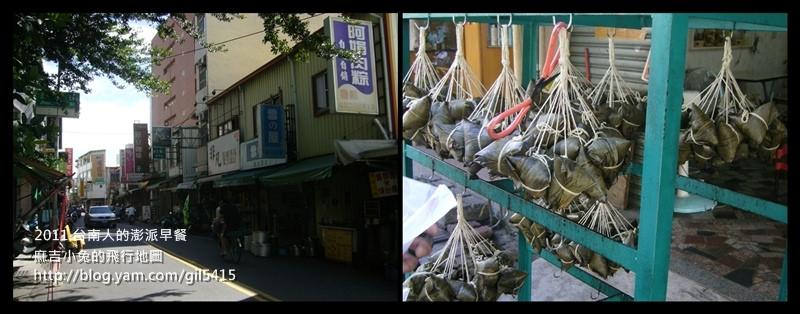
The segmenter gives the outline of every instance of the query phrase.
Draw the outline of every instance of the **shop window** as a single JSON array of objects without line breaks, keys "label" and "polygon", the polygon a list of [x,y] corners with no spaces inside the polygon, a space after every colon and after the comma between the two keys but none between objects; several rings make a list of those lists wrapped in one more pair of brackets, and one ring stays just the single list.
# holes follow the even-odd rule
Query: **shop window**
[{"label": "shop window", "polygon": [[327,71],[322,71],[313,76],[312,80],[313,90],[313,95],[314,115],[317,116],[325,114],[329,112],[328,90]]},{"label": "shop window", "polygon": [[203,56],[199,61],[197,65],[198,79],[198,90],[202,90],[202,89],[206,88],[207,82],[207,71],[206,56]]},{"label": "shop window", "polygon": [[217,132],[218,136],[221,136],[231,132],[239,129],[238,120],[238,116],[236,116],[222,123],[217,126]]}]

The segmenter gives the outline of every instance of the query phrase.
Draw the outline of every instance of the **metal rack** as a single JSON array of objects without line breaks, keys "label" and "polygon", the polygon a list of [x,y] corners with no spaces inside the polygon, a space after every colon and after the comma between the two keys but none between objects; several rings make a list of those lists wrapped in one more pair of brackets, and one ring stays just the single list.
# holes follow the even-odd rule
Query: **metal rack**
[{"label": "metal rack", "polygon": [[[607,301],[666,301],[675,189],[679,189],[781,222],[788,224],[787,206],[742,194],[686,177],[676,175],[677,155],[688,30],[698,28],[786,32],[788,23],[788,13],[723,13],[719,14],[623,13],[618,14],[600,13],[579,14],[505,13],[417,13],[402,15],[403,51],[409,51],[409,19],[452,20],[487,23],[496,23],[498,16],[504,20],[511,16],[513,23],[524,26],[523,78],[532,78],[536,72],[536,44],[539,40],[537,33],[538,26],[551,25],[556,21],[572,21],[573,25],[631,28],[652,27],[650,79],[648,86],[648,103],[644,139],[646,143],[642,163],[632,162],[626,172],[642,178],[641,191],[657,191],[641,194],[638,247],[635,249],[609,239],[523,199],[513,188],[510,180],[495,181],[471,180],[466,172],[415,148],[407,141],[404,145],[403,167],[405,176],[413,177],[412,161],[416,162],[483,196],[583,245],[617,263],[636,274],[634,296],[628,295],[578,267],[570,268],[567,273],[607,295]],[[788,281],[787,273],[788,241],[787,241],[778,301],[786,301]],[[520,254],[519,263],[520,269],[530,272],[531,254]],[[555,265],[559,265],[558,258],[543,250],[541,256]],[[533,252],[532,248],[520,237],[519,252]],[[403,71],[409,71],[408,58],[402,58]],[[520,291],[531,291],[529,277]],[[519,301],[529,301],[530,295],[524,293],[519,295]]]}]

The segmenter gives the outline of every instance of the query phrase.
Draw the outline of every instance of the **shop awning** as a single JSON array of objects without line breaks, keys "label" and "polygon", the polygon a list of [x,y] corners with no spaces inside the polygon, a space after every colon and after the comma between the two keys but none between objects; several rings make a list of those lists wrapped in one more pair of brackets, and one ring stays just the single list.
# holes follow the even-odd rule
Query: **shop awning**
[{"label": "shop awning", "polygon": [[63,178],[64,180],[67,176],[63,173],[48,167],[36,161],[14,154],[13,171],[14,177],[23,177],[29,182],[34,185],[45,184],[58,185]]},{"label": "shop awning", "polygon": [[196,186],[195,181],[190,181],[192,182],[183,182],[178,184],[176,188],[177,189],[179,190],[184,189],[196,189]]},{"label": "shop awning", "polygon": [[68,185],[70,178],[63,173],[48,167],[36,161],[14,154],[13,155],[13,174],[14,178],[23,178],[28,181],[31,185],[40,187],[41,189],[43,185],[49,185],[49,192],[34,206],[27,211],[23,213],[20,217],[25,220],[29,219],[31,214],[35,212],[64,187]]},{"label": "shop awning", "polygon": [[257,176],[257,178],[263,185],[272,185],[287,184],[318,180],[330,177],[332,173],[332,168],[336,163],[336,158],[335,154],[330,154],[309,158],[283,166],[275,168]]},{"label": "shop awning", "polygon": [[161,185],[167,181],[158,181],[160,182],[156,182],[147,186],[146,185],[146,190],[152,190],[157,188]]},{"label": "shop awning", "polygon": [[340,164],[347,165],[353,162],[361,160],[367,160],[387,156],[398,155],[399,147],[397,140],[381,140],[359,139],[354,140],[334,140],[334,149],[336,157],[336,161]]},{"label": "shop awning", "polygon": [[218,175],[214,175],[200,178],[195,182],[199,184],[210,182],[212,182],[221,178],[224,175],[219,174]]},{"label": "shop awning", "polygon": [[144,189],[143,187],[137,187],[135,188],[130,188],[128,191],[128,193],[132,193],[131,194],[137,191]]},{"label": "shop awning", "polygon": [[178,175],[173,177],[161,180],[151,184],[146,187],[147,190],[153,190],[159,188],[163,191],[174,191],[176,187],[170,187],[170,185],[174,182],[176,182],[182,179],[182,175]]},{"label": "shop awning", "polygon": [[336,158],[334,154],[320,156],[309,158],[297,162],[265,168],[261,168],[237,172],[223,175],[214,181],[213,187],[224,187],[250,185],[259,182],[264,185],[271,185],[288,184],[316,180],[323,179],[331,176],[332,167],[336,164]]},{"label": "shop awning", "polygon": [[258,172],[265,169],[258,169],[252,170],[240,171],[226,175],[222,175],[222,177],[214,181],[213,187],[217,187],[240,186],[253,184],[256,182],[254,175]]},{"label": "shop awning", "polygon": [[157,188],[163,185],[164,186],[166,186],[169,181],[171,181],[171,179],[162,179],[164,180],[156,181],[148,181],[148,183],[145,188],[147,189],[145,190],[152,190]]}]

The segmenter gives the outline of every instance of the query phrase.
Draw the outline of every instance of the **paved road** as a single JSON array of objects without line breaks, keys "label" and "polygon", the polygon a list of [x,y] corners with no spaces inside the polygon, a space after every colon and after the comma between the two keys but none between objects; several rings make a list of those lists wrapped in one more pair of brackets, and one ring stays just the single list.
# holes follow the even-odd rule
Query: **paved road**
[{"label": "paved road", "polygon": [[[191,285],[185,283],[147,283],[107,285],[97,281],[78,284],[61,284],[50,290],[45,282],[33,280],[34,271],[47,271],[46,265],[38,264],[29,256],[22,256],[14,260],[14,299],[21,301],[144,301],[306,301],[380,301],[395,302],[400,299],[400,273],[395,280],[383,273],[369,272],[349,264],[336,263],[320,257],[298,256],[282,256],[258,257],[248,252],[244,253],[239,263],[223,260],[217,254],[216,244],[209,235],[188,235],[185,241],[168,240],[128,242],[124,243],[107,241],[90,243],[84,251],[89,254],[112,249],[116,250],[155,251],[163,252],[163,264],[128,266],[130,271],[152,272],[157,271],[193,274],[195,278],[204,278],[203,274],[218,273],[235,274],[235,280],[227,282],[212,280]],[[95,272],[122,272],[121,265],[74,265],[62,264],[61,271],[83,269],[85,275],[89,269]],[[120,229],[132,229],[161,230],[154,226],[119,224]]]}]

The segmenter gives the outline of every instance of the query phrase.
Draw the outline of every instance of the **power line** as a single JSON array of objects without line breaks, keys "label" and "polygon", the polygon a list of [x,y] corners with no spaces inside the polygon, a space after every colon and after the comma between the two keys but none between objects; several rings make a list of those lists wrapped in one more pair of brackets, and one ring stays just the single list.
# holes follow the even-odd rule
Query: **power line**
[{"label": "power line", "polygon": [[[255,35],[261,33],[263,33],[263,31],[259,31],[251,34],[245,35],[235,38],[218,43],[215,43],[208,46],[218,46],[230,42]],[[192,53],[203,49],[207,49],[210,47],[200,47],[202,48],[195,49],[185,52],[183,52],[169,56],[164,58],[164,61],[168,60],[168,59],[176,57],[185,55],[187,53]]]}]

